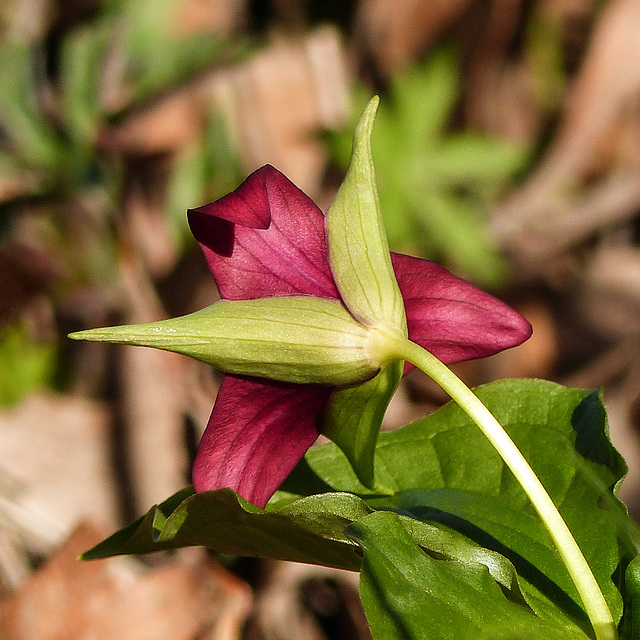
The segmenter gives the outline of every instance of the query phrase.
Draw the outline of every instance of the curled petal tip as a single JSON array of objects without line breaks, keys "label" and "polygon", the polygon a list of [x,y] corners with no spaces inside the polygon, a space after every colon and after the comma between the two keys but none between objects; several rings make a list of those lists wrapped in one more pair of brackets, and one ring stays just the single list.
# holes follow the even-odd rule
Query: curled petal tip
[{"label": "curled petal tip", "polygon": [[[270,226],[271,218],[268,200],[268,182],[281,175],[276,169],[269,165],[265,165],[250,175],[237,189],[214,202],[187,211],[190,224],[194,218],[200,216],[213,217],[250,228],[259,229],[266,229]],[[197,240],[199,234],[195,233]]]},{"label": "curled petal tip", "polygon": [[190,211],[188,217],[192,233],[200,245],[223,298],[233,300],[299,294],[335,298],[339,297],[328,262],[323,214],[313,201],[275,168],[266,165],[252,174],[237,190],[214,203]]}]

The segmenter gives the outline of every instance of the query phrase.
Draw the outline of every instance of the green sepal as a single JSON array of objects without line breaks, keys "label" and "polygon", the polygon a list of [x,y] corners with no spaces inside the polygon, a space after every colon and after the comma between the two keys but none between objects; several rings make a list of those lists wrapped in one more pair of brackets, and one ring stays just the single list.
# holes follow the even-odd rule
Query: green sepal
[{"label": "green sepal", "polygon": [[303,384],[345,385],[373,377],[380,366],[371,347],[371,331],[356,320],[339,301],[309,296],[285,296],[236,301],[220,301],[198,312],[177,318],[144,324],[118,326],[71,333],[70,338],[152,347],[180,353],[204,362],[224,372]]},{"label": "green sepal", "polygon": [[403,301],[392,266],[378,199],[370,141],[373,124],[379,101],[379,97],[374,97],[367,106],[356,126],[350,163],[345,178],[338,191],[335,199],[326,214],[326,227],[330,262],[335,281],[345,304],[356,317],[367,325],[391,327],[406,336],[406,321]]},{"label": "green sepal", "polygon": [[322,429],[323,434],[332,440],[346,455],[360,481],[366,487],[373,488],[375,484],[374,471],[375,450],[381,425],[385,412],[402,376],[403,365],[402,361],[393,361],[387,365],[373,378],[356,386],[341,388],[334,391],[328,403]]}]

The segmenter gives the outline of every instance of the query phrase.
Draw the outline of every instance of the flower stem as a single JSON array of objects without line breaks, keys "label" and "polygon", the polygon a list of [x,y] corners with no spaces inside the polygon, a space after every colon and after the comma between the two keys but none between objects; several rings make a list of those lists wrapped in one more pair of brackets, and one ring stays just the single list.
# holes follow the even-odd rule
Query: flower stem
[{"label": "flower stem", "polygon": [[480,428],[510,469],[526,493],[550,535],[578,591],[595,633],[596,640],[614,640],[618,637],[611,613],[592,571],[563,518],[544,487],[525,458],[497,420],[475,394],[442,362],[421,347],[396,334],[394,338],[394,351],[397,356],[413,364],[427,374],[445,390]]}]

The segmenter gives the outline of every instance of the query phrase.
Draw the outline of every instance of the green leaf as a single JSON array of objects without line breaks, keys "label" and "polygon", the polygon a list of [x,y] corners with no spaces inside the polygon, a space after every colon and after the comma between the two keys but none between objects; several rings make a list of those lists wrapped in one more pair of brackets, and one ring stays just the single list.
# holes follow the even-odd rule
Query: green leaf
[{"label": "green leaf", "polygon": [[[442,522],[509,558],[518,570],[524,595],[537,612],[551,619],[568,615],[579,624],[586,624],[579,600],[549,539],[536,528],[537,518],[523,491],[481,432],[456,405],[450,404],[431,415],[396,432],[381,434],[376,451],[377,483],[390,489],[387,497],[361,486],[342,454],[330,444],[308,451],[305,463],[332,489],[362,495],[374,509],[391,509],[431,522]],[[597,392],[569,389],[545,381],[509,380],[478,388],[477,393],[513,438],[553,498],[582,549],[602,589],[615,620],[619,620],[622,612],[618,564],[623,571],[636,552],[629,534],[633,526],[624,506],[616,497],[616,488],[626,471],[625,463],[610,443],[603,403]],[[537,566],[550,573],[550,577],[533,570]]]},{"label": "green leaf", "polygon": [[450,263],[456,266],[458,271],[475,274],[476,278],[487,284],[498,285],[505,274],[507,266],[503,258],[498,254],[490,241],[484,225],[471,204],[462,199],[443,193],[426,190],[422,193],[414,191],[407,199],[415,204],[420,199],[422,214],[415,218],[423,232],[436,234],[439,238],[440,250],[450,256]]},{"label": "green leaf", "polygon": [[[560,606],[587,629],[590,625],[587,618],[581,609],[579,596],[544,527],[537,517],[502,502],[501,498],[457,489],[437,489],[425,492],[415,491],[398,492],[389,500],[381,501],[378,506],[397,510],[425,522],[439,523],[461,533],[482,546],[493,549],[517,564],[520,576],[529,583],[524,592],[537,598],[542,590],[556,606]],[[619,596],[612,589],[612,600]]]},{"label": "green leaf", "polygon": [[[298,499],[281,492],[262,510],[244,501],[229,489],[195,494],[190,486],[149,511],[147,515],[118,532],[81,556],[85,561],[123,554],[140,554],[196,545],[205,546],[215,551],[231,555],[259,556],[314,563],[355,570],[360,567],[361,553],[344,531],[347,526],[368,516],[372,512],[360,498],[349,494],[326,493]],[[461,535],[400,515],[403,527],[413,542],[428,549],[439,558],[485,566],[492,577],[508,593],[511,600],[527,606],[520,591],[513,565],[499,554],[482,548]]]},{"label": "green leaf", "polygon": [[492,578],[485,565],[471,563],[453,562],[432,557],[416,545],[398,517],[390,513],[376,512],[349,527],[346,532],[361,545],[364,555],[361,576],[360,592],[373,637],[382,640],[423,639],[427,640],[526,639],[564,640],[569,638],[586,640],[587,636],[578,629],[565,626],[558,627],[540,619],[520,601],[511,599]]},{"label": "green leaf", "polygon": [[3,41],[0,45],[0,58],[3,62],[0,66],[0,123],[11,141],[20,160],[36,168],[53,169],[64,159],[64,149],[62,143],[38,108],[40,102],[37,93],[35,73],[34,51],[26,44]]},{"label": "green leaf", "polygon": [[[122,553],[140,553],[200,544],[224,553],[265,556],[358,569],[361,554],[343,530],[355,521],[349,535],[358,539],[368,559],[363,571],[363,598],[376,637],[396,638],[397,627],[387,631],[388,617],[380,621],[382,607],[389,607],[403,616],[420,616],[422,598],[435,596],[429,586],[443,583],[443,611],[453,606],[452,616],[476,615],[476,602],[466,603],[465,598],[479,598],[491,613],[500,591],[507,618],[521,639],[519,613],[510,619],[514,605],[526,613],[538,638],[585,637],[575,627],[589,628],[563,567],[522,490],[481,433],[456,406],[450,405],[399,431],[381,434],[376,449],[379,485],[373,491],[360,484],[345,456],[333,443],[312,449],[264,511],[242,501],[230,489],[193,495],[189,489],[177,495],[85,555],[87,559]],[[614,492],[625,471],[624,462],[609,442],[602,400],[596,392],[568,389],[548,382],[525,380],[494,383],[478,390],[478,394],[496,415],[531,462],[569,524],[594,571],[616,620],[620,620],[622,601],[618,587],[623,588],[628,611],[623,621],[624,638],[633,638],[640,571],[631,534],[633,525]],[[425,621],[415,637],[465,637],[456,625],[450,626],[459,635],[431,634]],[[378,582],[391,594],[384,602],[371,590]],[[396,517],[405,533],[387,524],[386,516]],[[500,638],[481,629],[473,637]],[[425,586],[421,581],[423,571],[435,577]],[[398,514],[374,513],[384,519],[367,518],[374,509]],[[618,579],[626,573],[624,586]]]},{"label": "green leaf", "polygon": [[231,555],[258,556],[357,570],[361,561],[358,547],[344,535],[343,531],[348,524],[371,513],[362,500],[353,495],[329,493],[305,498],[291,502],[281,500],[267,512],[246,502],[229,489],[194,494],[189,487],[151,510],[147,515],[128,527],[118,532],[83,555],[83,559],[88,560],[123,554],[138,554],[196,545]]},{"label": "green leaf", "polygon": [[620,626],[621,640],[633,640],[640,637],[640,555],[637,555],[628,565],[625,573],[624,606],[624,615]]},{"label": "green leaf", "polygon": [[[223,55],[225,42],[213,33],[201,33],[186,37],[180,37],[175,28],[175,24],[178,5],[170,0],[119,0],[105,6],[104,11],[113,29],[122,34],[123,56],[126,61],[135,101],[141,101],[153,93],[175,85],[190,76],[201,71],[213,61]],[[234,42],[234,48],[239,44]]]},{"label": "green leaf", "polygon": [[466,131],[449,136],[444,140],[432,162],[432,169],[437,172],[454,187],[458,185],[473,184],[477,185],[490,194],[499,185],[504,182],[505,176],[513,174],[523,165],[526,157],[526,148],[522,145],[506,142],[479,132]]},{"label": "green leaf", "polygon": [[442,47],[435,50],[424,65],[411,67],[393,78],[391,97],[396,115],[401,112],[402,118],[394,118],[393,124],[400,127],[399,131],[402,142],[409,142],[412,146],[424,149],[425,145],[433,144],[441,136],[447,125],[458,98],[460,80],[456,53],[451,47]]},{"label": "green leaf", "polygon": [[356,127],[350,164],[345,178],[326,215],[325,223],[331,268],[343,301],[352,313],[365,324],[390,327],[406,335],[406,321],[403,302],[391,263],[390,254],[379,206],[370,142],[373,124],[379,100],[376,96],[369,102]]},{"label": "green leaf", "polygon": [[412,540],[434,557],[438,559],[445,559],[485,566],[492,577],[508,593],[510,599],[528,607],[525,599],[520,590],[516,570],[512,563],[503,556],[493,551],[484,548],[459,533],[425,523],[410,517],[399,515],[399,519]]},{"label": "green leaf", "polygon": [[109,39],[109,34],[92,26],[85,26],[75,30],[64,40],[61,53],[62,113],[65,122],[67,134],[74,144],[83,150],[95,145],[100,114],[100,93],[99,88],[101,68]]}]

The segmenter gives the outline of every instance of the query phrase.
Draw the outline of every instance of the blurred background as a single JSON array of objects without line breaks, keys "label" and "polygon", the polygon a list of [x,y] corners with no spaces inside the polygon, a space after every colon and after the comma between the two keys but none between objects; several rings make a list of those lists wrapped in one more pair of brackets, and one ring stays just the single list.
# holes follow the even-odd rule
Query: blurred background
[{"label": "blurred background", "polygon": [[[3,0],[0,6],[0,608],[0,637],[12,640],[139,638],[186,640],[369,638],[352,574],[313,567],[248,559],[216,558],[196,549],[155,557],[79,564],[76,555],[188,483],[190,461],[213,404],[220,379],[208,368],[171,353],[67,341],[67,332],[108,324],[149,321],[192,312],[216,300],[215,284],[186,225],[185,209],[207,203],[234,189],[251,171],[267,162],[279,168],[326,210],[345,171],[355,119],[371,94],[383,97],[372,140],[381,202],[392,249],[434,259],[507,301],[533,322],[534,338],[515,350],[455,368],[470,385],[507,377],[539,377],[578,387],[604,389],[613,439],[631,466],[621,492],[634,515],[640,515],[640,7],[638,0],[270,0]],[[405,379],[386,416],[385,428],[394,429],[439,407],[447,398],[417,371]]]}]

